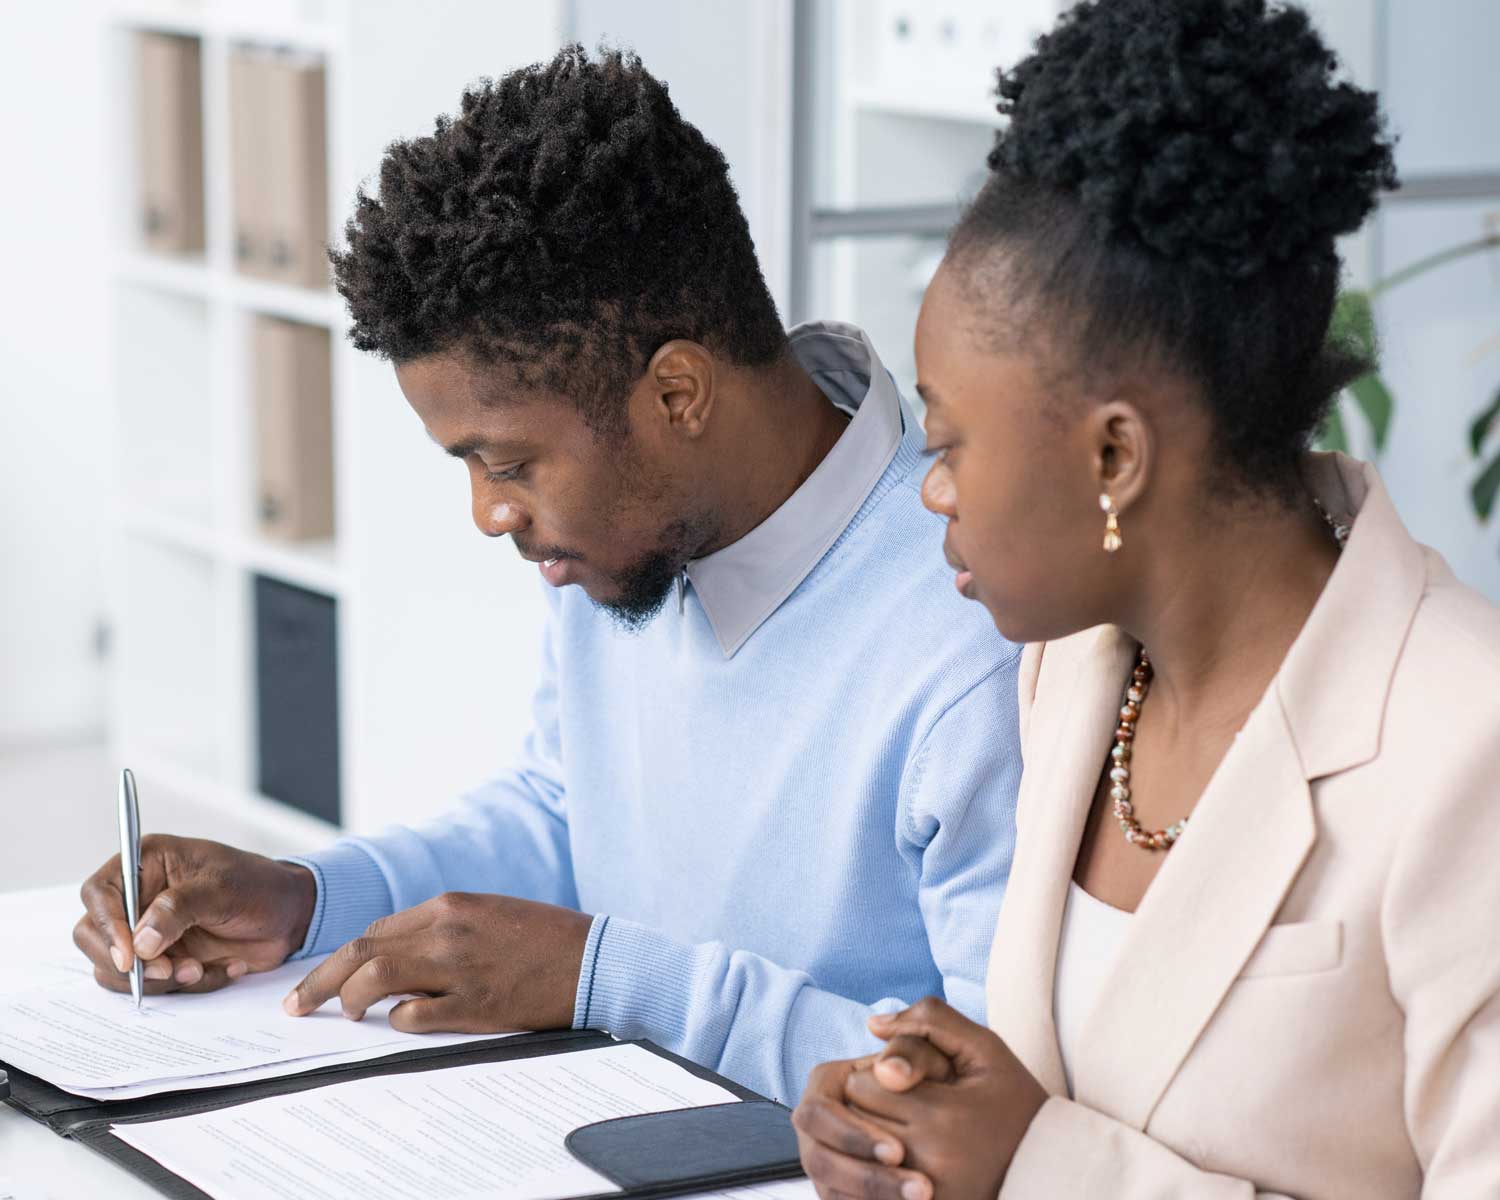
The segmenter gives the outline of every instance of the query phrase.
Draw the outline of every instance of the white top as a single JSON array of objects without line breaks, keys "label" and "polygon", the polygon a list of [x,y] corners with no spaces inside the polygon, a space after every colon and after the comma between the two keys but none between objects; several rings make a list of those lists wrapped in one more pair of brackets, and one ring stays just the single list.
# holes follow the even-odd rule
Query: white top
[{"label": "white top", "polygon": [[1053,1012],[1059,1047],[1069,1095],[1074,1093],[1072,1061],[1086,1020],[1100,1000],[1099,990],[1122,942],[1132,914],[1115,908],[1090,895],[1075,882],[1070,882],[1060,933],[1055,975]]}]

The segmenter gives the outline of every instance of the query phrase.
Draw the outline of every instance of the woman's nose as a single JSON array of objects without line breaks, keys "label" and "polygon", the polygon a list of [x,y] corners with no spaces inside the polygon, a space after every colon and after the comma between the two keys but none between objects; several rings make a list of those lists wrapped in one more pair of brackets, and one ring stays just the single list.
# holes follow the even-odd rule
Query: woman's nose
[{"label": "woman's nose", "polygon": [[936,461],[928,471],[921,488],[921,498],[924,506],[935,514],[951,518],[956,516],[956,490],[953,484],[951,475],[944,463]]}]

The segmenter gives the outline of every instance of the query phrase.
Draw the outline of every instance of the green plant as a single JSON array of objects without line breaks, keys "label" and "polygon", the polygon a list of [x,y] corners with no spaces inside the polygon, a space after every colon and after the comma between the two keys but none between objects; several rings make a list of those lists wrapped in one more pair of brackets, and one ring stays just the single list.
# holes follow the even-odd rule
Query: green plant
[{"label": "green plant", "polygon": [[[1330,338],[1355,347],[1372,362],[1378,362],[1378,338],[1372,302],[1388,290],[1448,263],[1500,247],[1500,230],[1443,250],[1411,264],[1364,289],[1348,290],[1339,295],[1330,328]],[[1354,381],[1347,389],[1350,399],[1369,424],[1377,457],[1386,447],[1395,407],[1394,397],[1377,369]],[[1490,456],[1469,488],[1472,507],[1481,520],[1488,520],[1500,495],[1500,443],[1490,448]],[[1500,391],[1496,392],[1471,423],[1468,438],[1471,455],[1477,459],[1484,455],[1493,434],[1500,434]],[[1347,451],[1350,442],[1340,406],[1335,405],[1319,438],[1321,448]]]}]

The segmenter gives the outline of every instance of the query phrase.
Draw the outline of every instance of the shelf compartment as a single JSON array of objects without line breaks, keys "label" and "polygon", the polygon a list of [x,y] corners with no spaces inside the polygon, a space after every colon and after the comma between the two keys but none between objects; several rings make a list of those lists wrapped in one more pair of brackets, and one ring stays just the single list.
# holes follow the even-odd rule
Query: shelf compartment
[{"label": "shelf compartment", "polygon": [[116,624],[119,642],[117,711],[122,739],[208,775],[218,775],[222,766],[218,717],[223,691],[219,677],[220,648],[216,618],[221,568],[208,556],[125,533],[120,547],[121,575]]},{"label": "shelf compartment", "polygon": [[336,825],[341,813],[341,771],[337,636],[338,606],[334,598],[259,575],[252,577],[257,746],[255,781],[260,792]]},{"label": "shelf compartment", "polygon": [[118,290],[114,318],[118,365],[119,469],[121,489],[127,499],[157,513],[205,527],[213,521],[213,413],[210,368],[212,324],[208,305],[201,299],[131,285]]}]

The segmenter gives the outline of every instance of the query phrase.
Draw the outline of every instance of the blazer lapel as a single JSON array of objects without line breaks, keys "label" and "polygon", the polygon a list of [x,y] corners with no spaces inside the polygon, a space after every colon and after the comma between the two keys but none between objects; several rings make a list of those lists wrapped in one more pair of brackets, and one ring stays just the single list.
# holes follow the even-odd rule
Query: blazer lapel
[{"label": "blazer lapel", "polygon": [[[1051,1094],[1067,1093],[1053,1018],[1053,978],[1062,916],[1080,842],[1108,748],[1136,644],[1114,627],[1103,627],[1093,634],[1093,646],[1079,649],[1080,665],[1073,684],[1037,701],[1051,707],[1047,714],[1032,713],[1032,728],[1056,730],[1050,741],[1026,748],[1026,767],[1018,800],[1016,851],[991,951],[987,987],[989,1023]],[[1055,642],[1046,652],[1058,657],[1071,648]],[[1044,664],[1044,671],[1057,671],[1056,662]]]},{"label": "blazer lapel", "polygon": [[1194,808],[1186,835],[1173,847],[1140,904],[1079,1040],[1074,1092],[1078,1101],[1143,1130],[1158,1100],[1274,918],[1316,838],[1311,793],[1277,689],[1273,685],[1252,714]]}]

